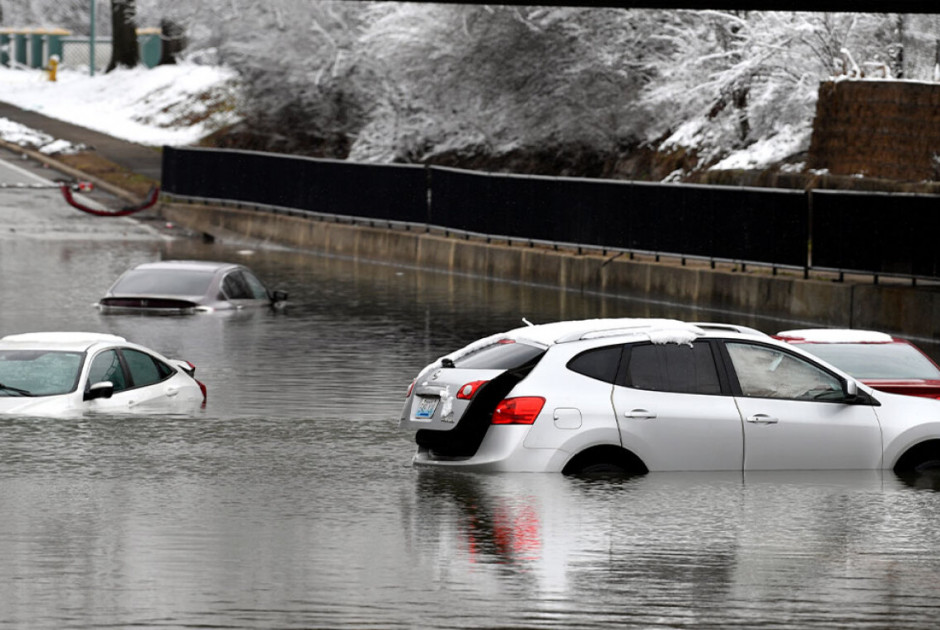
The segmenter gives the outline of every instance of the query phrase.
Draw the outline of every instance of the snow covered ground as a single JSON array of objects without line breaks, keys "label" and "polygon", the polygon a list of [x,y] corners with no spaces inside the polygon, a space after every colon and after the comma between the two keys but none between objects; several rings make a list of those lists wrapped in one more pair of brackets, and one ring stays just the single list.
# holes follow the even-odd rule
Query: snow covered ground
[{"label": "snow covered ground", "polygon": [[[0,100],[19,107],[137,143],[156,146],[177,146],[193,144],[219,127],[236,122],[235,105],[237,86],[235,73],[224,68],[184,63],[153,68],[120,69],[95,76],[73,70],[59,70],[56,82],[49,81],[46,71],[13,69],[0,66]],[[41,148],[50,153],[69,149],[61,141],[0,117],[0,139]]]},{"label": "snow covered ground", "polygon": [[[46,71],[12,69],[0,66],[0,101],[137,143],[155,146],[181,146],[194,144],[216,129],[236,122],[237,75],[229,69],[189,63],[152,68],[121,69],[93,76],[74,70],[59,70],[57,82],[49,81]],[[808,147],[811,126],[800,129],[785,128],[783,132],[730,154],[712,169],[762,169]],[[35,148],[50,154],[80,150],[66,142],[0,117],[0,139]],[[687,137],[689,130],[701,130],[703,121],[691,121],[678,130],[670,141],[696,147],[696,139]]]}]

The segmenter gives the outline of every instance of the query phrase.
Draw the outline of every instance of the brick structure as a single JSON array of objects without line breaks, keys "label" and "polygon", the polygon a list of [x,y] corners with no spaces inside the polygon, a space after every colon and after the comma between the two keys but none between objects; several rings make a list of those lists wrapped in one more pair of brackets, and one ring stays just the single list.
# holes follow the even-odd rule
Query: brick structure
[{"label": "brick structure", "polygon": [[808,168],[825,169],[836,175],[860,175],[906,181],[940,180],[940,84],[917,82],[874,80],[844,80],[821,82],[813,133],[808,158]]}]

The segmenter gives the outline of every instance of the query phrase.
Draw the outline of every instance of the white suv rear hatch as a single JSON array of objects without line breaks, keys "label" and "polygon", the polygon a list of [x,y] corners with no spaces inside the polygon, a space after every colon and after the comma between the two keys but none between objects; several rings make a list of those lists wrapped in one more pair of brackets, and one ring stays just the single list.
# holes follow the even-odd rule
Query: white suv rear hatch
[{"label": "white suv rear hatch", "polygon": [[442,359],[424,369],[415,381],[403,408],[399,424],[401,429],[447,431],[452,430],[460,421],[472,402],[487,385],[508,370],[512,370],[532,361],[543,354],[546,349],[530,342],[517,342],[511,339],[497,339],[485,344],[476,344]]}]

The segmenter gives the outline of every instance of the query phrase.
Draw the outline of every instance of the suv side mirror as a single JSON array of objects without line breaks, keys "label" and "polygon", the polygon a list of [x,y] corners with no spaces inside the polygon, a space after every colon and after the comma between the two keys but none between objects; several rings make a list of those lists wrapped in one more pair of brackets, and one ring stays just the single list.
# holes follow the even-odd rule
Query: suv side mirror
[{"label": "suv side mirror", "polygon": [[110,381],[104,381],[95,383],[90,386],[89,390],[85,392],[83,399],[85,401],[97,399],[108,399],[112,397],[114,390],[114,384]]},{"label": "suv side mirror", "polygon": [[288,293],[284,291],[278,290],[274,290],[276,291],[272,291],[272,302],[274,303],[287,301],[288,297]]}]

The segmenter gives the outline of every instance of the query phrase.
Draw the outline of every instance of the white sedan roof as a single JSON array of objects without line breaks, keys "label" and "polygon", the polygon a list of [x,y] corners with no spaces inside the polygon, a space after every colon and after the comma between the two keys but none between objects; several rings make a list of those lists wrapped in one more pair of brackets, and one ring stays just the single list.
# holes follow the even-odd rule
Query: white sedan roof
[{"label": "white sedan roof", "polygon": [[34,332],[9,335],[0,338],[0,348],[26,347],[33,348],[84,351],[93,345],[100,343],[108,343],[121,344],[126,343],[126,339],[120,336],[103,333],[85,332]]}]

